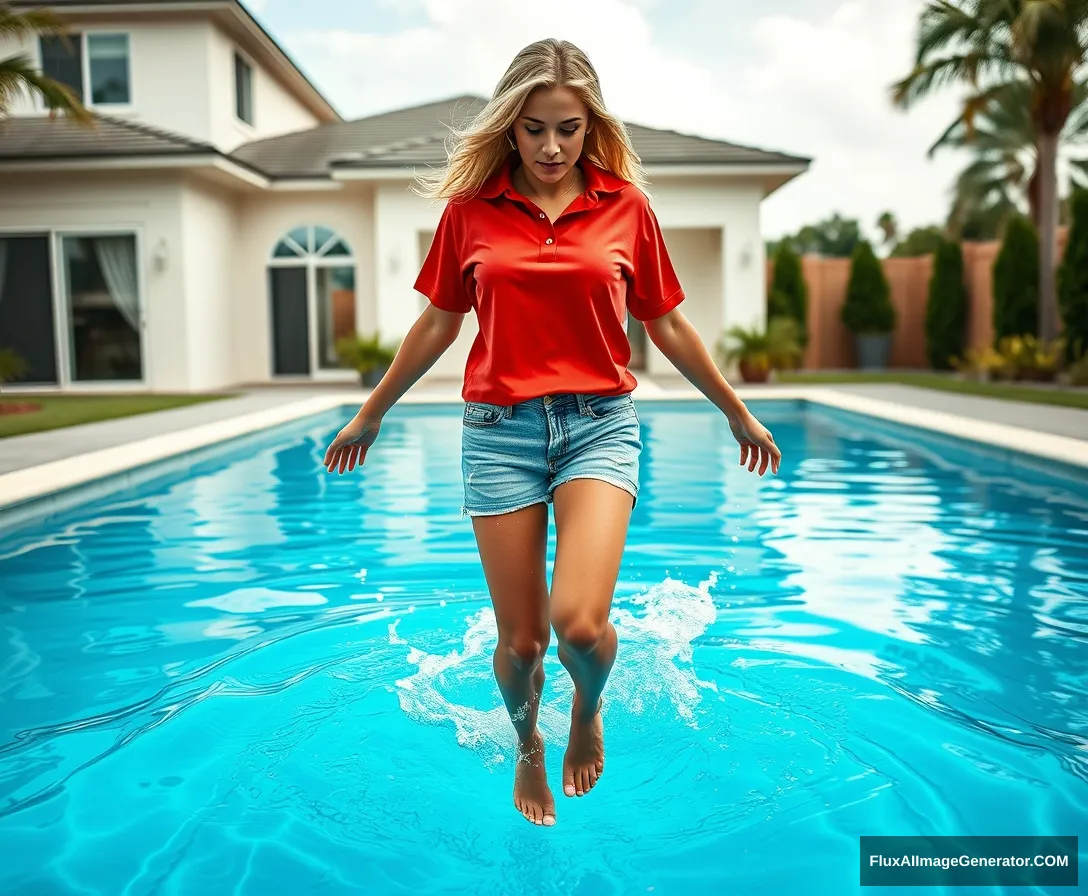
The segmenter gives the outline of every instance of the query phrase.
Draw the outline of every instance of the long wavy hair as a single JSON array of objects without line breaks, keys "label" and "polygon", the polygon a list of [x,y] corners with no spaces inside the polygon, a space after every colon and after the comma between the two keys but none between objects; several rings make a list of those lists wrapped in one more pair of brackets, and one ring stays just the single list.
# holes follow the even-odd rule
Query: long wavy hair
[{"label": "long wavy hair", "polygon": [[412,191],[425,198],[456,200],[470,199],[507,159],[512,149],[508,134],[532,91],[538,88],[565,87],[574,92],[589,110],[592,130],[585,135],[582,157],[646,191],[646,176],[623,122],[609,112],[604,103],[597,73],[585,53],[570,42],[551,38],[530,44],[517,54],[498,84],[490,101],[463,127],[450,125],[446,143],[447,164],[416,176]]}]

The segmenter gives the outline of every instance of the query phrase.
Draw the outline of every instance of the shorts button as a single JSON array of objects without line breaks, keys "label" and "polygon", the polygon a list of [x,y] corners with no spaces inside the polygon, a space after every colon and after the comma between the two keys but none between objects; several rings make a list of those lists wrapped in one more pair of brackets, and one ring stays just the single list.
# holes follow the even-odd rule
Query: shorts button
[{"label": "shorts button", "polygon": [[551,396],[545,396],[544,399],[544,404],[549,406],[552,404],[553,400]]}]

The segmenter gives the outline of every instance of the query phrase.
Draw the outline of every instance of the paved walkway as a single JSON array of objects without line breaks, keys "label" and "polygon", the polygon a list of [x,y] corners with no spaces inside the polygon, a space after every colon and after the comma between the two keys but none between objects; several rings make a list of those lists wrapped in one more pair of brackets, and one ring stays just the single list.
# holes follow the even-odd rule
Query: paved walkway
[{"label": "paved walkway", "polygon": [[[236,397],[190,406],[33,434],[0,439],[0,475],[94,451],[128,444],[149,438],[177,433],[208,423],[230,420],[249,413],[282,407],[298,401],[339,391],[337,386],[317,385],[257,387],[246,390]],[[974,420],[999,423],[1088,441],[1088,410],[1016,402],[887,384],[827,385],[830,390],[872,398],[904,406],[945,412]],[[641,377],[641,391],[647,398],[697,394],[683,378]],[[460,382],[451,380],[423,380],[409,394],[459,400]],[[778,387],[772,385],[743,390],[747,401],[756,401],[760,394],[772,394]],[[357,389],[344,389],[345,403],[350,404],[361,395]]]}]

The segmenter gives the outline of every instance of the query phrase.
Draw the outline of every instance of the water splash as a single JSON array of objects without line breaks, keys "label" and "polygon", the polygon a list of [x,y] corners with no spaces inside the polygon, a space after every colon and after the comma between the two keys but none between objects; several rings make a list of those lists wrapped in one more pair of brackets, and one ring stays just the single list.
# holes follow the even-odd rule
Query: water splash
[{"label": "water splash", "polygon": [[[696,728],[695,710],[704,689],[715,690],[715,684],[699,679],[693,663],[693,644],[715,620],[716,613],[711,591],[718,577],[714,573],[696,587],[668,578],[644,592],[615,602],[611,618],[619,634],[620,650],[604,695],[606,713],[610,702],[635,715],[668,712]],[[434,654],[398,635],[396,622],[389,627],[389,644],[407,647],[406,660],[416,671],[394,682],[402,711],[418,722],[443,725],[453,724],[457,744],[480,752],[488,764],[504,761],[512,742],[512,725],[493,677],[492,658],[498,641],[494,609],[487,607],[466,618],[460,648]],[[566,737],[574,686],[556,657],[554,640],[545,661],[546,685],[540,701],[538,725],[545,738]]]}]

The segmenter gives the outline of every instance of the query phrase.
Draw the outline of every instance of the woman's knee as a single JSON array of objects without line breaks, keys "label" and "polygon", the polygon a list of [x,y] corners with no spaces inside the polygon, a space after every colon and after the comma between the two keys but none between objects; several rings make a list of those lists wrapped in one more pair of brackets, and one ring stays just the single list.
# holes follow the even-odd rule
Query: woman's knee
[{"label": "woman's knee", "polygon": [[585,613],[559,615],[551,621],[560,642],[566,647],[578,653],[587,653],[593,651],[606,633],[609,624],[607,619],[596,619]]},{"label": "woman's knee", "polygon": [[549,633],[546,629],[542,631],[526,630],[513,633],[504,637],[500,636],[498,645],[499,651],[519,668],[534,668],[545,656],[549,643]]}]

